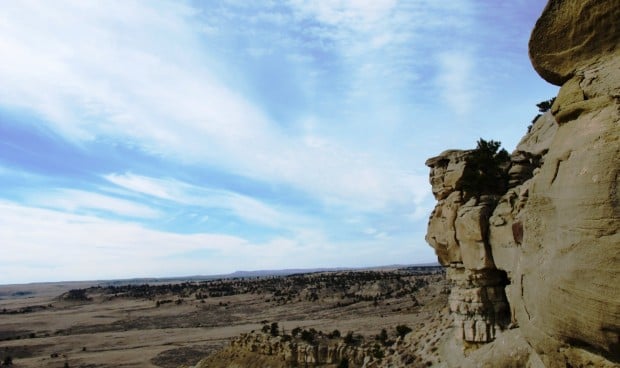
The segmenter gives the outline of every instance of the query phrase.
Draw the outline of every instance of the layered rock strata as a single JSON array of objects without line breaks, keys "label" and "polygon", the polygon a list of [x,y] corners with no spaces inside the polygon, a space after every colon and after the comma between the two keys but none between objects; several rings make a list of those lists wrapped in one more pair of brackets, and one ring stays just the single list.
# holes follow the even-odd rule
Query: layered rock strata
[{"label": "layered rock strata", "polygon": [[339,342],[332,344],[311,344],[303,342],[286,341],[280,336],[274,337],[266,334],[258,333],[241,334],[242,335],[231,342],[231,347],[237,349],[259,354],[272,356],[281,361],[294,366],[313,366],[329,364],[338,364],[344,359],[348,360],[351,365],[369,367],[374,367],[372,355],[372,349],[368,347],[354,346]]},{"label": "layered rock strata", "polygon": [[[438,203],[429,220],[427,240],[435,249],[440,263],[450,268],[448,276],[455,281],[450,302],[458,337],[465,342],[491,342],[502,330],[511,329],[502,339],[503,343],[509,338],[521,341],[518,345],[530,350],[521,361],[523,365],[539,367],[598,366],[616,366],[620,361],[620,194],[618,187],[620,164],[620,23],[620,7],[615,0],[550,0],[536,26],[530,41],[530,56],[535,69],[548,81],[562,86],[550,111],[540,117],[512,154],[507,168],[508,184],[504,193],[479,193],[468,198],[463,191],[471,151],[447,151],[426,162],[431,169],[430,180]],[[504,364],[497,358],[502,349],[499,343],[490,343],[471,355],[479,359],[493,357],[495,366],[510,366],[507,359]],[[471,277],[481,280],[497,277],[487,285],[470,281]],[[485,365],[479,361],[468,365]]]},{"label": "layered rock strata", "polygon": [[505,274],[497,269],[494,264],[488,239],[488,220],[499,198],[495,195],[469,195],[464,189],[465,180],[473,169],[474,150],[449,150],[436,157],[429,159],[426,163],[431,169],[430,179],[434,195],[439,201],[430,217],[426,240],[435,248],[440,263],[448,268],[447,276],[453,285],[449,299],[449,306],[454,318],[458,338],[471,343],[485,343],[493,340],[497,331],[508,324],[508,307],[504,291],[506,280]]}]

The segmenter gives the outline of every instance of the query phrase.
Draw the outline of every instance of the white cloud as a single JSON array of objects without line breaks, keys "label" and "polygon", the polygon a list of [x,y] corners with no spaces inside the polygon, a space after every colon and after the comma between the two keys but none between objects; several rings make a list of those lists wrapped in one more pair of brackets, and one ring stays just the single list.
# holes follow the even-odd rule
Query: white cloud
[{"label": "white cloud", "polygon": [[[0,16],[0,53],[4,56],[0,68],[0,99],[4,107],[28,109],[40,115],[53,130],[78,143],[94,139],[105,138],[136,145],[148,153],[167,156],[185,162],[210,164],[231,172],[267,182],[282,182],[296,187],[330,203],[335,202],[374,209],[411,199],[411,189],[406,186],[413,178],[406,175],[398,175],[405,180],[396,183],[393,175],[398,165],[387,165],[340,143],[337,137],[316,137],[330,146],[305,146],[303,136],[295,136],[284,132],[250,101],[225,84],[206,67],[211,56],[203,51],[195,35],[200,27],[193,18],[194,10],[178,3],[122,2],[101,5],[79,2],[10,3]],[[394,2],[342,2],[343,17],[373,22],[386,15]],[[330,20],[329,9],[320,19]]]},{"label": "white cloud", "polygon": [[345,25],[354,28],[361,29],[365,29],[373,25],[378,21],[387,17],[396,5],[397,0],[326,0],[322,1],[302,0],[292,0],[291,3],[296,10],[303,12],[314,17],[320,21],[328,24],[340,26]]},{"label": "white cloud", "polygon": [[[104,3],[77,1],[37,1],[3,2],[0,14],[0,109],[36,116],[19,123],[41,125],[86,149],[109,143],[140,150],[143,161],[106,169],[106,179],[115,185],[96,189],[106,195],[71,189],[58,189],[33,195],[24,194],[37,185],[28,180],[28,188],[12,188],[1,196],[22,195],[29,205],[56,208],[56,212],[22,207],[14,212],[19,230],[39,228],[39,222],[28,222],[25,216],[58,216],[58,229],[68,237],[64,240],[43,224],[35,240],[27,242],[27,231],[2,240],[22,239],[15,244],[45,244],[46,237],[67,254],[79,253],[80,236],[91,237],[72,223],[84,223],[96,234],[103,231],[108,242],[92,255],[116,261],[109,244],[129,244],[119,252],[146,251],[133,238],[164,246],[164,242],[196,244],[198,237],[149,230],[134,224],[122,224],[89,216],[117,213],[139,222],[159,215],[158,211],[139,203],[196,214],[195,222],[217,223],[219,211],[203,211],[192,206],[223,210],[249,222],[278,228],[272,233],[296,235],[258,244],[235,237],[229,254],[219,248],[181,247],[180,251],[215,251],[231,265],[237,253],[247,254],[246,268],[268,267],[300,260],[326,264],[341,256],[363,262],[381,255],[381,245],[404,259],[410,242],[423,239],[421,224],[433,205],[423,159],[439,152],[446,143],[461,147],[465,134],[450,133],[452,122],[439,126],[457,113],[463,125],[471,124],[472,106],[485,92],[484,81],[506,71],[498,55],[520,49],[497,30],[496,6],[468,0],[440,1],[327,0],[278,2],[275,10],[263,2],[229,1],[238,4],[161,1],[111,1]],[[175,169],[184,170],[185,179],[203,166],[268,186],[310,196],[311,206],[321,207],[321,214],[299,214],[285,198],[270,200],[199,185],[175,179]],[[290,119],[278,121],[279,112],[289,107],[289,96],[276,95],[274,106],[262,105],[272,85],[255,86],[253,66],[266,59],[279,67],[270,77],[305,96]],[[136,175],[142,165],[153,168],[148,156],[162,156],[166,166],[163,179]],[[149,258],[141,272],[157,274],[167,268],[164,261]],[[366,233],[367,239],[335,246],[328,239]],[[511,19],[524,15],[513,9],[541,7],[521,3],[510,6]],[[16,183],[18,163],[0,172]],[[284,253],[260,257],[267,244]],[[37,183],[62,182],[60,177],[37,177]],[[416,225],[407,238],[397,238],[408,224]],[[184,261],[185,269],[199,269],[198,261]],[[93,167],[90,174],[101,175],[101,167]],[[129,270],[130,265],[120,261],[119,269]],[[341,253],[348,246],[361,252]],[[179,253],[156,253],[168,258]],[[248,53],[257,56],[246,63]],[[478,22],[484,16],[488,24]]]},{"label": "white cloud", "polygon": [[30,193],[26,195],[26,202],[39,206],[53,208],[65,211],[81,213],[92,211],[104,211],[116,215],[140,218],[153,218],[160,217],[162,214],[158,211],[147,206],[131,201],[101,194],[79,190],[58,188],[60,189],[53,189],[38,193]]},{"label": "white cloud", "polygon": [[[0,273],[2,282],[37,280],[57,280],[90,277],[128,277],[134,275],[155,275],[169,272],[169,258],[184,252],[203,250],[226,254],[242,251],[247,245],[244,239],[225,235],[211,234],[185,235],[168,233],[147,229],[137,224],[116,222],[91,216],[68,214],[64,212],[27,207],[7,202],[0,202],[0,227],[4,229],[0,234],[0,241],[3,245],[3,262],[9,267],[14,264],[22,264],[18,274],[9,274],[4,266]],[[45,265],[44,269],[31,271],[36,273],[27,275],[29,264],[38,264]],[[216,261],[207,259],[205,263],[205,269],[217,266]],[[175,266],[175,272],[183,273],[182,263]]]},{"label": "white cloud", "polygon": [[[145,177],[143,176],[127,173],[125,174],[107,174],[104,178],[112,183],[136,192],[163,199],[172,200],[179,196],[178,190],[176,189],[177,185],[173,188],[163,180]],[[175,189],[173,193],[171,189]]]},{"label": "white cloud", "polygon": [[105,176],[106,179],[115,184],[131,191],[159,198],[173,201],[184,205],[201,206],[207,208],[218,208],[228,210],[240,218],[253,223],[276,227],[280,227],[286,224],[290,224],[292,220],[305,221],[299,216],[285,213],[263,202],[250,197],[229,191],[198,186],[172,179],[161,179],[143,176],[130,173],[123,174],[110,174]]},{"label": "white cloud", "polygon": [[456,113],[460,115],[464,115],[471,112],[476,96],[476,92],[479,87],[474,82],[476,70],[474,62],[474,58],[471,53],[464,51],[453,51],[441,54],[438,58],[439,71],[438,77],[436,82],[443,98]]},{"label": "white cloud", "polygon": [[[227,273],[240,269],[253,270],[289,267],[346,266],[375,265],[378,254],[384,254],[386,245],[384,241],[332,244],[320,232],[307,230],[292,238],[277,237],[262,243],[252,242],[240,237],[213,233],[177,234],[149,229],[134,223],[113,221],[91,216],[71,214],[60,211],[29,207],[0,200],[0,241],[3,253],[3,266],[0,270],[0,283],[19,283],[37,281],[48,281],[142,277]],[[412,254],[413,249],[400,247],[390,247],[391,256],[388,262],[406,259]],[[424,246],[425,253],[432,254],[430,248]]]}]

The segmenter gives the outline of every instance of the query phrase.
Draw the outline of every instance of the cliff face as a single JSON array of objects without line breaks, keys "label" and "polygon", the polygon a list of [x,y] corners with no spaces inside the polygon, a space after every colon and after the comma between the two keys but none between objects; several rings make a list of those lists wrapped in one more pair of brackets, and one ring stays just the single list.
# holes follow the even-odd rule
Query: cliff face
[{"label": "cliff face", "polygon": [[539,118],[514,151],[505,170],[509,177],[507,188],[503,193],[468,193],[465,189],[473,151],[450,150],[428,160],[433,191],[438,203],[429,220],[427,240],[435,249],[441,264],[449,268],[448,276],[454,281],[449,303],[456,329],[456,346],[467,347],[465,360],[457,365],[475,365],[492,358],[496,367],[507,343],[524,348],[505,360],[528,366],[564,367],[591,364],[602,366],[620,363],[620,193],[618,189],[618,174],[620,166],[620,47],[620,7],[614,0],[550,0],[536,25],[530,41],[530,57],[535,68],[543,78],[562,87],[550,111]]}]

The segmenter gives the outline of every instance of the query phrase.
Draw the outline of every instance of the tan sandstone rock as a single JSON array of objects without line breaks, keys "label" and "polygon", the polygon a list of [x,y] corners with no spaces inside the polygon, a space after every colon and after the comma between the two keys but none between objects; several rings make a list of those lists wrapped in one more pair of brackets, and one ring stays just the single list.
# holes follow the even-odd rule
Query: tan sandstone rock
[{"label": "tan sandstone rock", "polygon": [[[606,0],[550,0],[536,26],[530,42],[530,57],[535,68],[544,79],[562,86],[550,112],[539,118],[511,155],[508,189],[497,201],[489,201],[485,210],[479,206],[484,193],[479,197],[448,201],[451,195],[456,197],[461,184],[449,185],[439,177],[447,172],[456,151],[429,160],[433,190],[439,201],[429,221],[427,238],[444,265],[451,264],[448,275],[454,282],[449,301],[458,340],[478,343],[477,350],[466,344],[459,352],[452,341],[442,350],[455,356],[446,359],[450,366],[535,367],[597,366],[610,367],[620,364],[620,194],[618,186],[620,167],[620,64],[619,35],[620,2]],[[510,331],[501,322],[504,314],[492,315],[490,306],[509,309]],[[467,171],[467,154],[462,154],[451,174]],[[451,177],[449,183],[459,183],[460,179]],[[510,343],[519,353],[511,352]]]},{"label": "tan sandstone rock", "polygon": [[573,76],[578,67],[590,65],[600,59],[617,52],[620,38],[620,7],[617,0],[550,0],[537,22],[530,39],[529,46],[530,58],[535,69],[545,80],[557,85],[562,85]]},{"label": "tan sandstone rock", "polygon": [[431,168],[430,181],[438,202],[430,217],[426,239],[434,248],[441,264],[449,267],[447,276],[453,285],[449,299],[449,308],[454,321],[456,339],[471,343],[487,343],[494,339],[498,331],[506,327],[510,315],[504,291],[506,280],[505,273],[497,270],[494,264],[488,239],[489,220],[499,196],[489,195],[473,196],[462,191],[465,178],[474,170],[470,164],[474,154],[473,150],[460,151],[456,150],[449,150],[434,158],[427,160],[426,164]]},{"label": "tan sandstone rock", "polygon": [[439,261],[443,266],[447,266],[453,263],[458,263],[462,262],[460,249],[456,237],[455,223],[457,216],[457,212],[462,203],[462,193],[458,191],[449,194],[447,198],[439,201],[430,217],[428,227],[426,238],[427,242],[435,249]]},{"label": "tan sandstone rock", "polygon": [[495,268],[487,239],[488,229],[488,220],[495,205],[495,199],[486,197],[481,199],[473,198],[459,208],[455,222],[456,236],[458,240],[461,256],[463,264],[466,268],[474,270],[493,269]]},{"label": "tan sandstone rock", "polygon": [[438,156],[428,159],[425,164],[431,168],[430,180],[434,197],[439,200],[447,198],[450,193],[461,189],[462,180],[466,165],[466,158],[470,152],[466,150],[448,150],[443,152]]}]

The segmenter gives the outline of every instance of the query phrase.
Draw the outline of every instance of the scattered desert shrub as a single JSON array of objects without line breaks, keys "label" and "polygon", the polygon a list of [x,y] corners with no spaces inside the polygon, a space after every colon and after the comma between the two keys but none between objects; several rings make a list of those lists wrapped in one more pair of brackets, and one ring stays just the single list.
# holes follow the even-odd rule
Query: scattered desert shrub
[{"label": "scattered desert shrub", "polygon": [[357,345],[362,342],[363,338],[361,335],[356,336],[353,332],[349,331],[345,336],[343,340],[344,343],[348,345]]},{"label": "scattered desert shrub", "polygon": [[292,331],[292,333],[291,331],[293,337],[298,337],[302,331],[303,330],[299,327],[295,327]]},{"label": "scattered desert shrub", "polygon": [[341,336],[341,334],[339,330],[335,329],[334,331],[329,334],[328,335],[329,338],[340,338]]},{"label": "scattered desert shrub", "polygon": [[372,351],[372,354],[374,358],[378,359],[382,359],[385,355],[379,344],[374,344]]},{"label": "scattered desert shrub", "polygon": [[305,329],[301,331],[301,335],[300,335],[302,340],[314,345],[317,332],[314,328],[310,328],[310,330],[305,330]]},{"label": "scattered desert shrub", "polygon": [[85,289],[72,289],[67,292],[64,297],[66,300],[79,301],[89,301],[93,299],[88,297]]},{"label": "scattered desert shrub", "polygon": [[406,335],[413,330],[412,329],[406,325],[397,325],[396,328],[396,332],[399,337],[404,338],[405,334]]},{"label": "scattered desert shrub", "polygon": [[387,330],[383,328],[379,334],[375,336],[375,339],[385,345],[386,341],[387,343],[388,337]]},{"label": "scattered desert shrub", "polygon": [[344,339],[344,343],[349,345],[350,344],[354,343],[353,332],[349,331],[345,336]]}]

